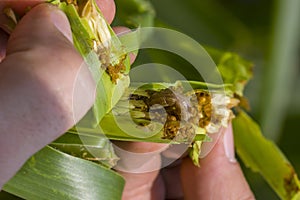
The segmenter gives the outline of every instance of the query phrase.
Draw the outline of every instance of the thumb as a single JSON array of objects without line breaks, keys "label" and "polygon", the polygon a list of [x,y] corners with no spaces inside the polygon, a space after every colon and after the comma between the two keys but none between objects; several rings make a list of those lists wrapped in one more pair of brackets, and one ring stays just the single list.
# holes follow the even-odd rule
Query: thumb
[{"label": "thumb", "polygon": [[[42,47],[47,48],[52,47],[56,47],[57,44],[71,46],[72,39],[72,35],[71,31],[70,26],[66,17],[63,12],[58,9],[54,6],[49,4],[41,4],[36,6],[27,14],[23,17],[16,27],[14,31],[11,35],[8,43],[7,50],[7,55],[14,53],[35,48],[40,48]],[[63,35],[65,37],[60,37]]]},{"label": "thumb", "polygon": [[182,164],[181,171],[181,177],[185,199],[233,199],[254,199],[253,195],[247,183],[240,167],[234,157],[232,129],[231,125],[224,131],[223,135],[217,143],[212,152],[208,156],[201,160],[201,167],[199,168],[194,166],[190,159],[185,159]]},{"label": "thumb", "polygon": [[87,67],[83,64],[83,60],[79,54],[74,48],[71,42],[71,31],[66,16],[56,8],[47,4],[40,4],[27,13],[18,24],[15,30],[9,38],[7,46],[7,55],[0,64],[0,131],[1,135],[0,146],[0,186],[13,176],[29,157],[69,129],[75,122],[73,117],[76,113],[76,119],[81,118],[93,104],[94,98],[94,89],[95,85],[92,77]]},{"label": "thumb", "polygon": [[[77,121],[86,113],[93,103],[94,97],[94,82],[86,65],[85,66],[82,58],[73,45],[71,29],[67,18],[64,13],[54,6],[50,4],[40,4],[32,9],[29,13],[24,16],[18,24],[8,40],[6,53],[5,64],[13,65],[15,70],[26,71],[30,76],[34,76],[37,80],[41,80],[43,85],[53,91],[46,95],[53,95],[62,103],[60,103],[70,115],[67,117],[71,117],[71,113],[75,115]],[[73,116],[69,123],[74,123]],[[72,113],[74,108],[79,109]],[[74,105],[76,103],[83,105]]]}]

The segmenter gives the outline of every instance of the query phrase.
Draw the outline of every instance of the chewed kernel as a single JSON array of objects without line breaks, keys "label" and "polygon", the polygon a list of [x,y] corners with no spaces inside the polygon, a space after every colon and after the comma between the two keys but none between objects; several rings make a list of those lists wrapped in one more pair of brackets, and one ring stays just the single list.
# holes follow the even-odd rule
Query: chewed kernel
[{"label": "chewed kernel", "polygon": [[[153,90],[145,91],[149,94],[145,96],[134,95],[136,94],[131,95],[133,105],[135,105],[134,110],[145,113],[143,119],[153,120],[157,122],[164,123],[163,135],[162,139],[169,139],[177,141],[190,141],[195,136],[197,127],[203,128],[208,133],[215,133],[219,131],[221,127],[226,127],[230,119],[233,115],[228,105],[232,99],[224,94],[217,93],[217,91],[210,92],[205,90],[197,91],[197,90],[192,93],[184,93],[182,88],[171,87],[171,88],[162,89],[158,91]],[[154,108],[155,112],[151,113],[152,117],[148,119],[149,113],[149,108],[156,105],[161,105]],[[145,106],[139,105],[142,101]],[[161,114],[166,112],[167,116]],[[148,110],[143,109],[141,108],[148,108]]]}]

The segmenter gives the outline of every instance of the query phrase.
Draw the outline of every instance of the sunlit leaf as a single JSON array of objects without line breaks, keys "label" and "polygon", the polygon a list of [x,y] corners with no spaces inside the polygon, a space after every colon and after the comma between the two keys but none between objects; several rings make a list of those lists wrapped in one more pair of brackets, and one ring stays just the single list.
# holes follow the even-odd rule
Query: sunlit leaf
[{"label": "sunlit leaf", "polygon": [[243,95],[244,88],[245,86],[252,77],[253,75],[253,64],[248,61],[245,60],[238,55],[234,53],[230,52],[223,52],[216,49],[210,47],[206,47],[206,49],[215,62],[222,77],[225,84],[232,84],[233,86],[233,92],[242,97]]},{"label": "sunlit leaf", "polygon": [[60,152],[50,147],[46,147],[37,153],[29,159],[26,163],[19,171],[3,188],[5,191],[26,199],[63,200],[68,199],[76,199],[80,200],[85,199],[121,199],[121,194],[124,184],[123,178],[114,172],[92,162],[86,161]]},{"label": "sunlit leaf", "polygon": [[49,145],[61,151],[70,155],[74,156],[98,163],[110,168],[116,165],[116,164],[119,159],[117,155],[115,154],[111,143],[107,137],[103,135],[99,134],[95,135],[89,135],[85,132],[81,132],[80,129],[78,132],[76,131],[73,133],[70,131],[66,133],[62,136]]},{"label": "sunlit leaf", "polygon": [[262,135],[259,127],[247,114],[243,112],[239,112],[237,116],[233,121],[233,126],[235,141],[237,152],[240,157],[246,166],[250,167],[254,171],[260,173],[264,178],[281,198],[285,200],[300,199],[300,183],[296,173],[292,166],[280,150],[272,141],[268,140]]}]

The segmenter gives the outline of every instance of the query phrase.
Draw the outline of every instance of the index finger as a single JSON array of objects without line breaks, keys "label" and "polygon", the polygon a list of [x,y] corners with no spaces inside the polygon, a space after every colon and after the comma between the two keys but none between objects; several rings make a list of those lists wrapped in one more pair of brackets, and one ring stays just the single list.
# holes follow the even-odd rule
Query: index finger
[{"label": "index finger", "polygon": [[248,185],[241,169],[238,163],[234,159],[229,157],[226,148],[233,148],[233,141],[227,142],[232,135],[232,128],[230,124],[220,138],[211,153],[201,160],[201,167],[199,168],[194,166],[190,159],[184,159],[181,166],[181,178],[185,200],[186,199],[202,199],[255,199]]},{"label": "index finger", "polygon": [[112,22],[114,18],[116,9],[114,0],[96,0],[96,2],[104,17],[109,24],[112,23]]}]

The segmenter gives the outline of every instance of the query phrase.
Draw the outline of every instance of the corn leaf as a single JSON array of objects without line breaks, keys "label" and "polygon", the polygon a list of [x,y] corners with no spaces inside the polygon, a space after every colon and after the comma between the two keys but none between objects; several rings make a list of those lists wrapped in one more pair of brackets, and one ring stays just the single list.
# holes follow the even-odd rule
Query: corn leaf
[{"label": "corn leaf", "polygon": [[50,147],[46,147],[30,158],[18,173],[3,187],[4,191],[8,192],[25,199],[55,200],[78,199],[121,199],[121,194],[124,184],[123,178],[114,172],[92,162],[86,161],[57,151]]},{"label": "corn leaf", "polygon": [[280,150],[272,141],[268,140],[262,135],[259,127],[246,113],[241,111],[233,121],[233,125],[236,149],[238,154],[246,166],[250,167],[254,171],[260,173],[273,189],[282,199],[287,200],[296,200],[300,199],[300,183],[296,173],[292,166]]},{"label": "corn leaf", "polygon": [[79,133],[75,132],[75,133],[68,132],[50,144],[50,146],[60,150],[61,151],[70,155],[96,162],[105,166],[106,167],[110,168],[116,165],[116,163],[119,159],[114,152],[112,145],[108,138],[101,134],[93,135],[84,134],[81,130]]},{"label": "corn leaf", "polygon": [[232,90],[237,94],[240,96],[244,96],[243,95],[244,88],[248,81],[252,78],[253,74],[253,64],[245,60],[238,55],[234,53],[230,52],[223,52],[210,47],[205,47],[209,54],[213,59],[216,64],[225,84],[232,84],[233,86]]}]

